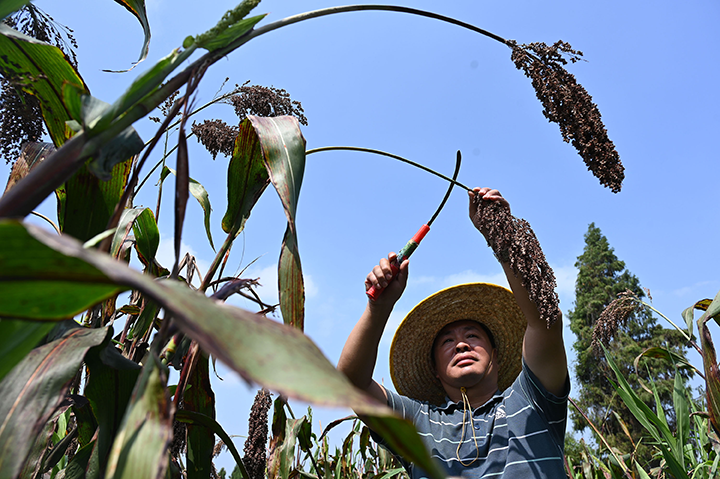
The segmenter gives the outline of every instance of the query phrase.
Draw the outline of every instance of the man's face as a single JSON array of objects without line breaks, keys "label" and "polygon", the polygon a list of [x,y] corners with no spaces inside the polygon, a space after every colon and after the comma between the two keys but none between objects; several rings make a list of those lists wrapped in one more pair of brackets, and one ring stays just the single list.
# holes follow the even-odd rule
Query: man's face
[{"label": "man's face", "polygon": [[447,391],[447,386],[454,388],[466,387],[470,388],[486,378],[497,381],[497,367],[494,362],[495,351],[487,334],[477,322],[469,320],[460,320],[447,325],[438,333],[433,346],[433,353],[436,374]]}]

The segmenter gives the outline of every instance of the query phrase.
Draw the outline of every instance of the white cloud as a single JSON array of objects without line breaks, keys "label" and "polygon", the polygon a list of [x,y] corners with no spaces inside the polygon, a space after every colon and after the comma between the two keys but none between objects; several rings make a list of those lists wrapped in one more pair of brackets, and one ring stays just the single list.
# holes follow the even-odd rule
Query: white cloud
[{"label": "white cloud", "polygon": [[575,284],[577,276],[577,269],[573,266],[552,266],[556,278],[557,284],[556,292],[557,292],[560,300],[561,308],[563,308],[567,311],[571,307],[575,297]]}]

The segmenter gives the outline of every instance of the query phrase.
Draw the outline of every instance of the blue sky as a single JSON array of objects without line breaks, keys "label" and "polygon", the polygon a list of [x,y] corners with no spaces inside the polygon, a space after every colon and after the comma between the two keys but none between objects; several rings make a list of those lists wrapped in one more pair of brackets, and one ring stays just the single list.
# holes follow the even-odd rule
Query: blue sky
[{"label": "blue sky", "polygon": [[[652,294],[653,305],[678,323],[683,309],[718,292],[717,259],[718,210],[714,182],[720,172],[716,142],[720,122],[717,63],[712,60],[719,40],[720,5],[713,1],[608,1],[604,2],[530,1],[484,2],[471,0],[442,2],[416,1],[401,4],[457,18],[521,43],[567,41],[587,59],[568,68],[593,97],[626,169],[624,187],[618,195],[601,186],[570,145],[562,142],[557,125],[546,122],[529,80],[510,63],[510,49],[486,37],[429,19],[388,12],[348,13],[304,22],[258,37],[212,67],[200,85],[198,103],[209,101],[227,77],[228,85],[250,83],[283,88],[302,103],[310,125],[302,129],[309,148],[333,145],[361,146],[393,152],[450,175],[457,149],[464,154],[459,180],[467,185],[497,187],[511,203],[513,215],[529,220],[556,275],[563,313],[573,308],[576,257],[582,253],[588,223],[595,222],[627,267]],[[321,153],[308,157],[298,212],[298,239],[307,289],[306,331],[334,363],[365,302],[363,278],[382,255],[401,247],[433,213],[447,188],[443,181],[399,162],[357,153]],[[112,0],[59,3],[42,0],[35,3],[76,32],[80,71],[94,96],[111,103],[139,73],[180,45],[184,37],[211,28],[234,2],[226,1],[146,0],[152,35],[149,59],[127,74],[109,74],[100,70],[128,68],[139,55],[143,35],[138,21]],[[396,307],[381,346],[375,378],[389,384],[387,355],[394,327],[417,302],[441,288],[466,281],[504,282],[500,266],[467,217],[467,195],[457,189],[412,259],[409,286]],[[269,303],[276,289],[276,265],[286,221],[275,191],[267,190],[252,214],[231,255],[229,272],[241,270],[257,258],[244,276],[259,276],[265,286],[260,292]],[[191,138],[190,175],[208,189],[213,208],[212,225],[216,245],[225,237],[219,225],[226,206],[225,157],[214,160]],[[230,434],[245,434],[248,409],[255,391],[221,366],[222,381],[215,381],[219,420]],[[203,233],[201,208],[190,200],[184,233],[185,246],[206,268],[214,256]],[[264,0],[253,13],[269,13],[263,24],[306,11],[337,5],[329,0],[296,1]],[[160,221],[167,263],[171,263],[172,195],[166,194]],[[236,119],[228,105],[210,109],[206,118]],[[154,207],[156,194],[150,181],[136,203]],[[136,125],[143,139],[150,139],[156,125],[144,119]],[[324,425],[348,411],[318,411],[315,415]],[[53,197],[40,210],[55,217]],[[567,329],[565,338],[568,349],[575,338]],[[230,456],[221,458],[221,465],[231,467]]]}]

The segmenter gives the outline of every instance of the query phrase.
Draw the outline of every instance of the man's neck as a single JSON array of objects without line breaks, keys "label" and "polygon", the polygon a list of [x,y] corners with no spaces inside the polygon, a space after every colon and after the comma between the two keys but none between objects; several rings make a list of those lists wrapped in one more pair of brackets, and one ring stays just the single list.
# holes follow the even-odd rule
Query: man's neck
[{"label": "man's neck", "polygon": [[[471,387],[466,388],[465,391],[469,405],[473,409],[483,405],[493,397],[497,391],[497,383],[485,384],[485,381],[482,382]],[[452,401],[457,403],[463,401],[461,388],[445,387],[448,396]]]}]

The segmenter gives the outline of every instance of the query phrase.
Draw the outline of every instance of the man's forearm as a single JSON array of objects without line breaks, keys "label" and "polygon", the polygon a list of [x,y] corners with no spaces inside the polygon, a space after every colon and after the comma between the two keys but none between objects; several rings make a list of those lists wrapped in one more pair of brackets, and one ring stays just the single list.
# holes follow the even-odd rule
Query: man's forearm
[{"label": "man's forearm", "polygon": [[391,311],[392,307],[382,307],[369,302],[366,309],[356,324],[346,342],[337,365],[337,369],[345,374],[352,383],[360,389],[367,390],[373,383],[372,377],[377,357],[378,346]]}]

